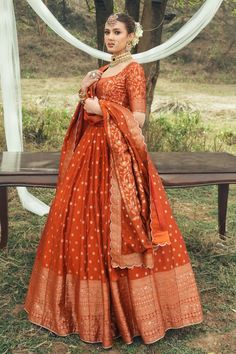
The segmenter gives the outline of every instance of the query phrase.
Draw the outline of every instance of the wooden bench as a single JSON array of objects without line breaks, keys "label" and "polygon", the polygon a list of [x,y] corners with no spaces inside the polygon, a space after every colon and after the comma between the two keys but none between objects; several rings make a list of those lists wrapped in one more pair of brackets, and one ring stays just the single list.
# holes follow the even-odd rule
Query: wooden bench
[{"label": "wooden bench", "polygon": [[[149,152],[150,156],[159,173],[166,188],[189,187],[207,185],[218,185],[218,226],[220,235],[225,235],[226,227],[226,219],[229,184],[236,183],[236,156],[226,153],[196,152]],[[0,248],[6,247],[8,239],[8,208],[7,187],[12,186],[55,187],[57,182],[59,160],[60,152],[35,152],[31,153],[25,152],[4,152],[0,154],[0,217],[1,233]]]}]

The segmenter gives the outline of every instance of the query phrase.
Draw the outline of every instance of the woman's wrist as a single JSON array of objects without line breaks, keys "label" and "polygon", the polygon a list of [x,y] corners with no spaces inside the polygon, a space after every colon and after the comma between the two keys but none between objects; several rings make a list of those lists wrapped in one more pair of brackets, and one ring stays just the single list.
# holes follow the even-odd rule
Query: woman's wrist
[{"label": "woman's wrist", "polygon": [[81,85],[81,86],[80,90],[86,93],[87,89],[88,88],[84,85]]},{"label": "woman's wrist", "polygon": [[96,111],[97,116],[98,115],[102,115],[100,116],[104,115],[102,113],[101,107],[99,103],[99,101],[97,101],[98,105],[98,107]]},{"label": "woman's wrist", "polygon": [[80,101],[83,105],[86,98],[86,89],[85,91],[83,87],[81,87],[78,92],[78,93],[80,100]]},{"label": "woman's wrist", "polygon": [[81,80],[81,85],[80,86],[82,90],[86,92],[87,91],[87,87],[85,83],[82,81]]}]

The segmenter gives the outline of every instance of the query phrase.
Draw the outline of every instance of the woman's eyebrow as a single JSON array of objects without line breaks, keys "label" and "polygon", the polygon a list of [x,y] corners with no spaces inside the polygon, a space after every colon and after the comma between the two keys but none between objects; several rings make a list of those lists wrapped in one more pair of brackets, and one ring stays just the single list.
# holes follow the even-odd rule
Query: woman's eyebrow
[{"label": "woman's eyebrow", "polygon": [[[111,30],[121,30],[118,28],[114,28]],[[104,30],[108,30],[110,29],[106,29]]]}]

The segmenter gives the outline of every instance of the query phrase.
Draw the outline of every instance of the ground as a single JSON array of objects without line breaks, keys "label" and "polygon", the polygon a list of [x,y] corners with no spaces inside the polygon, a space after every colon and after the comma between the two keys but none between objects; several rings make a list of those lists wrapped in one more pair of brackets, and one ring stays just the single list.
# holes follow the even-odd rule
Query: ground
[{"label": "ground", "polygon": [[[169,354],[231,354],[236,352],[236,304],[235,300],[236,286],[235,282],[236,272],[236,223],[235,219],[236,207],[236,185],[230,185],[227,225],[227,236],[224,240],[218,235],[217,220],[217,187],[213,186],[175,190],[167,190],[174,214],[185,238],[202,301],[204,314],[204,322],[198,325],[175,330],[168,331],[163,339],[150,346],[143,345],[140,338],[135,338],[133,344],[129,346],[124,345],[120,339],[115,341],[113,349],[105,352],[100,345],[87,344],[80,341],[77,336],[59,337],[30,323],[22,307],[29,280],[36,249],[45,218],[33,215],[22,208],[17,197],[15,189],[10,189],[9,200],[10,229],[8,250],[0,251],[0,289],[1,293],[0,302],[0,354],[25,354],[36,353],[41,354],[86,353]],[[153,110],[171,101],[187,102],[200,110],[204,122],[211,124],[215,131],[219,131],[223,127],[236,127],[235,112],[236,102],[234,96],[235,89],[233,85],[227,85],[187,82],[177,82],[160,77],[157,87],[153,106]],[[23,100],[24,106],[55,107],[60,109],[66,108],[72,113],[78,100],[77,93],[81,76],[68,78],[28,79],[22,79]],[[32,189],[33,193],[49,204],[52,199],[55,190],[43,191],[39,189]]]},{"label": "ground", "polygon": [[[125,346],[119,338],[115,343],[112,350],[104,351],[100,345],[92,345],[81,342],[77,336],[57,337],[45,330],[31,324],[27,319],[22,307],[29,280],[36,249],[45,218],[33,215],[21,207],[15,189],[9,190],[9,245],[7,250],[0,252],[0,354],[70,354],[87,353],[168,354],[232,354],[236,352],[236,303],[235,299],[236,287],[236,185],[230,185],[227,225],[227,237],[223,239],[219,237],[217,225],[217,188],[214,186],[167,191],[173,210],[186,242],[202,300],[205,321],[199,325],[167,332],[165,338],[150,346],[145,346],[139,338],[135,338],[133,345]],[[179,103],[189,105],[200,111],[203,121],[212,127],[215,133],[227,128],[236,129],[236,105],[235,68],[233,64],[235,50],[224,56],[227,41],[219,37],[214,33],[214,19],[200,35],[187,47],[173,56],[161,62],[161,73],[158,80],[152,110],[160,109],[163,105]],[[15,2],[21,65],[23,104],[27,107],[67,109],[72,114],[78,100],[77,92],[80,86],[81,73],[97,67],[97,61],[66,43],[47,29],[45,34],[40,36],[34,18],[30,16],[26,2]],[[96,41],[94,15],[89,14],[85,5],[84,16],[73,17],[69,24],[68,29],[80,39],[95,47]],[[49,204],[54,194],[54,190],[43,191],[33,188],[32,193]],[[0,117],[0,146],[3,146],[3,136],[2,117]],[[216,29],[220,29],[221,37],[227,31],[227,25],[222,32],[221,22],[217,22]],[[81,1],[70,0],[74,8],[79,3],[81,14]],[[43,144],[39,149],[44,150],[49,147]],[[236,144],[231,147],[236,155]],[[212,65],[220,58],[218,66]],[[228,37],[233,38],[234,32]]]},{"label": "ground", "polygon": [[[211,127],[216,132],[226,128],[232,128],[236,133],[236,97],[235,95],[236,85],[230,84],[214,84],[194,82],[177,82],[168,80],[160,75],[155,91],[155,95],[152,106],[152,111],[154,111],[162,106],[171,102],[179,102],[190,105],[194,110],[196,109],[200,111],[203,121]],[[77,94],[82,76],[75,77],[42,79],[22,79],[23,103],[27,105],[38,105],[44,107],[49,106],[60,108],[67,108],[72,110],[78,100],[78,94]]]}]

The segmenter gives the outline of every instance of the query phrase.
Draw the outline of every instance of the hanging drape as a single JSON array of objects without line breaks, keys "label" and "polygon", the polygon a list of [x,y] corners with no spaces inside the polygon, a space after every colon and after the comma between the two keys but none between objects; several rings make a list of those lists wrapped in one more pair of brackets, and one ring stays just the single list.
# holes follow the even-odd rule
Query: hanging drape
[{"label": "hanging drape", "polygon": [[[168,40],[164,43],[149,50],[144,52],[132,55],[139,63],[146,63],[162,59],[178,51],[191,42],[212,19],[219,8],[223,0],[207,0],[188,22]],[[102,51],[93,48],[83,43],[68,32],[57,20],[41,0],[26,0],[42,20],[54,31],[61,37],[72,45],[92,56],[107,61],[111,61],[111,55]]]},{"label": "hanging drape", "polygon": [[[4,118],[4,124],[7,147],[8,151],[23,151],[22,124],[22,104],[21,97],[20,74],[20,69],[18,47],[16,24],[14,11],[13,0],[0,0],[0,65],[1,85],[3,106]],[[48,213],[49,207],[29,193],[25,187],[18,187],[17,190],[23,207],[32,212],[41,215]]]},{"label": "hanging drape", "polygon": [[[0,68],[2,95],[4,115],[4,123],[7,146],[8,151],[23,151],[22,134],[21,88],[20,83],[20,68],[17,37],[13,0],[0,0]],[[164,43],[156,47],[142,53],[134,54],[133,57],[140,63],[150,62],[165,58],[181,49],[193,40],[206,25],[211,21],[221,4],[223,0],[206,0],[201,7],[187,23],[174,35]],[[27,0],[29,4],[47,25],[65,40],[77,48],[94,57],[102,59],[106,61],[110,61],[111,55],[91,47],[83,43],[68,32],[57,20],[41,0]],[[37,214],[41,215],[48,213],[49,207],[34,197],[24,188],[17,188],[22,203],[25,208]]]}]

